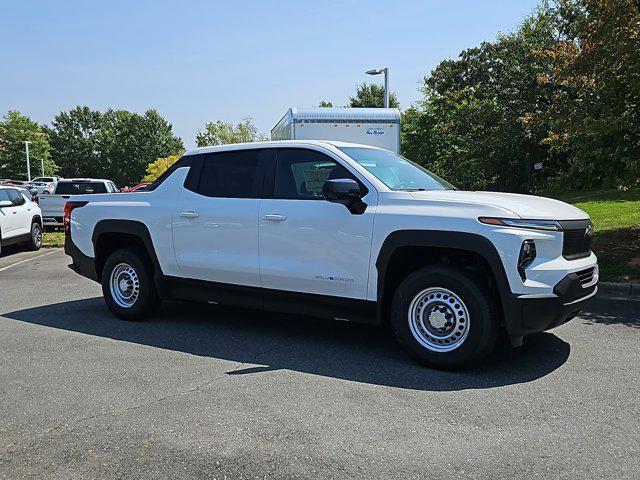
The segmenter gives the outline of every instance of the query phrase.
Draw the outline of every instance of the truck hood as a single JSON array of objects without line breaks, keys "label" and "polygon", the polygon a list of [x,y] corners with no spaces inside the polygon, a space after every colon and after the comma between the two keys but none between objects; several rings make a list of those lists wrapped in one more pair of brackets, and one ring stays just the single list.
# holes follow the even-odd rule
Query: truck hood
[{"label": "truck hood", "polygon": [[501,208],[521,218],[530,219],[553,220],[580,220],[589,218],[585,212],[569,204],[549,198],[529,195],[495,192],[486,192],[451,190],[431,190],[422,192],[411,192],[412,196],[417,199],[435,201],[457,202],[470,204],[483,205]]}]

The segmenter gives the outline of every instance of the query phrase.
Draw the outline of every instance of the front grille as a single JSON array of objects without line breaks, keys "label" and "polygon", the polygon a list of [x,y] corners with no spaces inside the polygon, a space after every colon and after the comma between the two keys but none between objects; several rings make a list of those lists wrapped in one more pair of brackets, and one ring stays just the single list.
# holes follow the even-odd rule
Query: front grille
[{"label": "front grille", "polygon": [[576,272],[576,274],[578,277],[583,287],[586,285],[590,284],[593,280],[595,272],[595,267],[591,267],[591,268]]},{"label": "front grille", "polygon": [[563,257],[568,260],[583,258],[588,257],[591,252],[590,248],[591,244],[591,235],[590,233],[592,225],[589,220],[576,220],[574,221],[563,221],[559,222],[563,230]]}]

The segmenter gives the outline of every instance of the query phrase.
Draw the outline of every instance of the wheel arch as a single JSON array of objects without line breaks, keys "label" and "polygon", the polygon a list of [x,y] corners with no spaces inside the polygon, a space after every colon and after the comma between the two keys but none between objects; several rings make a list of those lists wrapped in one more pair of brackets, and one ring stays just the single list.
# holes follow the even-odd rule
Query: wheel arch
[{"label": "wheel arch", "polygon": [[511,291],[503,264],[495,247],[489,239],[480,235],[466,232],[423,230],[403,230],[390,233],[383,243],[376,260],[377,277],[377,297],[378,319],[380,323],[386,322],[395,290],[402,276],[412,272],[427,265],[440,263],[444,257],[458,253],[470,259],[480,260],[487,269],[496,285],[500,305],[503,311],[508,304]]},{"label": "wheel arch", "polygon": [[143,222],[132,220],[101,220],[96,224],[92,236],[92,241],[94,249],[94,258],[96,274],[98,281],[101,277],[104,264],[110,253],[120,248],[133,248],[138,250],[145,255],[145,259],[153,270],[156,283],[159,289],[163,284],[162,279],[163,274],[153,243],[148,227]]}]

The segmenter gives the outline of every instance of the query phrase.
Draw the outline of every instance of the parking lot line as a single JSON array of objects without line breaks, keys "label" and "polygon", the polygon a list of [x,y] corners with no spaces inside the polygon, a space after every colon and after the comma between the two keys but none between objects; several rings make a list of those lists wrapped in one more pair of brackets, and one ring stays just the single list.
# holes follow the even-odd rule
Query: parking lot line
[{"label": "parking lot line", "polygon": [[41,258],[50,254],[54,253],[56,250],[52,250],[41,255],[23,260],[9,265],[4,267],[0,268],[0,272],[7,270],[11,268],[27,262]]}]

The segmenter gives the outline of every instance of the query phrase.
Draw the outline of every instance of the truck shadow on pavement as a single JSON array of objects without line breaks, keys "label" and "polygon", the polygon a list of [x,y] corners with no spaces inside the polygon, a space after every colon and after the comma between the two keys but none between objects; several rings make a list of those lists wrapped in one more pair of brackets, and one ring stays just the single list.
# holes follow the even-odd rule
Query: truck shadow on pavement
[{"label": "truck shadow on pavement", "polygon": [[358,382],[409,389],[436,391],[449,391],[490,388],[533,381],[554,371],[568,361],[570,345],[549,332],[527,337],[522,348],[514,349],[505,342],[500,343],[486,362],[472,369],[461,372],[443,372],[422,367],[409,358],[394,341],[390,332],[381,328],[265,312],[186,303],[166,302],[153,318],[144,322],[125,322],[113,317],[99,297],[26,309],[4,314],[6,318],[39,325],[202,356],[217,358],[241,363],[241,367],[226,373],[230,375],[259,374],[265,371],[284,369]]}]

